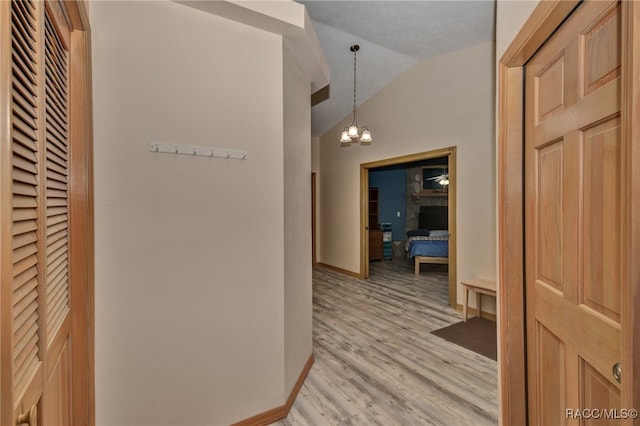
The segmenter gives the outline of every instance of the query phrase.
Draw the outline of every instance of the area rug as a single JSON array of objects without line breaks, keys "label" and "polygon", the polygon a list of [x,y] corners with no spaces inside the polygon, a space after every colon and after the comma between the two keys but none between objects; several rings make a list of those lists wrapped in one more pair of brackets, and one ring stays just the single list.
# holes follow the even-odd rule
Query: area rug
[{"label": "area rug", "polygon": [[465,322],[461,322],[430,332],[433,334],[458,345],[466,348],[493,360],[497,360],[497,346],[496,323],[487,319],[472,317]]}]

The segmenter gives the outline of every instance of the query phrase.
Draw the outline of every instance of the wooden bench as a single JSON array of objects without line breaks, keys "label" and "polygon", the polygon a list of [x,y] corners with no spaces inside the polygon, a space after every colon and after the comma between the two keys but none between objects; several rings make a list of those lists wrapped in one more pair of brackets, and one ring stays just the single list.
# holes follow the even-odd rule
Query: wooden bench
[{"label": "wooden bench", "polygon": [[462,284],[464,293],[463,308],[463,321],[467,322],[467,317],[469,290],[473,290],[476,294],[476,306],[477,312],[476,316],[480,319],[481,311],[481,294],[489,295],[495,297],[496,295],[496,281],[487,279],[470,279],[468,280],[461,280],[460,283]]}]

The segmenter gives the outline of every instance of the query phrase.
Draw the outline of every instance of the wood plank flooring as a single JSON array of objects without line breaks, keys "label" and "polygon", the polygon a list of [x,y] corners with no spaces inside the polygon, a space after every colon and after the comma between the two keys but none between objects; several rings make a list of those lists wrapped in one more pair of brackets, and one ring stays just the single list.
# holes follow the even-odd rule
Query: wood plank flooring
[{"label": "wood plank flooring", "polygon": [[462,314],[448,306],[447,272],[423,272],[418,276],[413,275],[413,266],[403,259],[395,259],[389,262],[371,263],[370,280],[361,280],[322,268],[313,271],[313,335],[315,362],[288,417],[274,424],[284,426],[323,425],[497,425],[497,393],[496,362],[430,334],[430,331],[461,321]]}]

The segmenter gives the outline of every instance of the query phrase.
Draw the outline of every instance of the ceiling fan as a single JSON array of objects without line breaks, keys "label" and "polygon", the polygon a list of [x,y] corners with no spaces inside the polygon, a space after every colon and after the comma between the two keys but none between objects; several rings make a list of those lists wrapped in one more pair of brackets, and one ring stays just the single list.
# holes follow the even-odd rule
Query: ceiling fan
[{"label": "ceiling fan", "polygon": [[443,169],[443,173],[439,175],[427,178],[424,180],[433,180],[440,184],[440,185],[445,186],[449,185],[449,177],[447,172],[445,170],[447,169]]}]

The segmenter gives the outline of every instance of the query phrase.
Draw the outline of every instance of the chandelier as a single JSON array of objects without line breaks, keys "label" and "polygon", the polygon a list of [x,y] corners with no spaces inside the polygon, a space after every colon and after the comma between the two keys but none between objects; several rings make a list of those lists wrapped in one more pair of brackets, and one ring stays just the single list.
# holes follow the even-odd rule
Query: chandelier
[{"label": "chandelier", "polygon": [[340,147],[348,147],[353,143],[359,141],[361,145],[371,145],[372,140],[370,131],[366,125],[359,129],[357,122],[356,86],[356,74],[357,52],[359,49],[359,45],[355,44],[350,47],[350,51],[353,52],[354,58],[354,73],[353,96],[353,116],[351,125],[349,127],[345,127],[340,138]]}]

